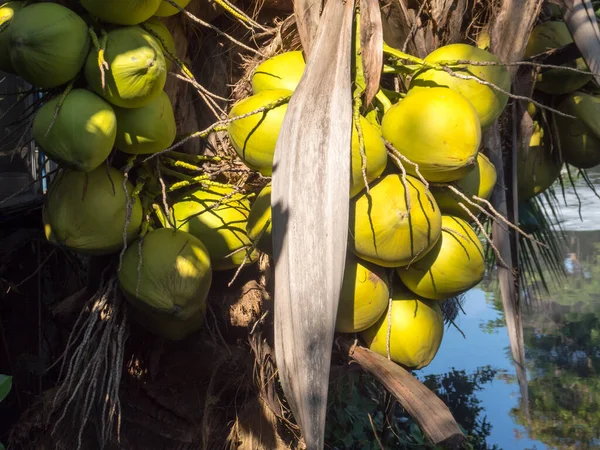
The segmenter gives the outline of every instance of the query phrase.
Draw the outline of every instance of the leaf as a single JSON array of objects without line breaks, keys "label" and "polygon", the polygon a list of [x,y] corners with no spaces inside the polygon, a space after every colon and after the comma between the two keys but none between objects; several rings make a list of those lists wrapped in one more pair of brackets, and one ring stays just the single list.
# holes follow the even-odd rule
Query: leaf
[{"label": "leaf", "polygon": [[321,14],[321,9],[323,4],[323,0],[294,0],[294,14],[301,43],[306,57],[308,58],[312,50],[313,44],[316,38]]},{"label": "leaf", "polygon": [[12,377],[10,376],[0,374],[0,402],[4,400],[6,398],[10,391],[12,386]]},{"label": "leaf", "polygon": [[381,74],[383,66],[383,34],[381,13],[378,0],[360,0],[360,34],[361,54],[364,76],[366,85],[365,96],[366,98],[365,105],[370,104],[379,89]]},{"label": "leaf", "polygon": [[351,54],[353,3],[339,0],[329,0],[326,5],[317,35],[302,78],[289,103],[276,146],[272,184],[272,232],[275,273],[274,297],[275,301],[274,328],[276,358],[281,384],[292,411],[301,429],[307,448],[322,448],[326,413],[329,375],[336,316],[344,270],[348,231],[349,209],[350,158],[352,125]]},{"label": "leaf", "polygon": [[5,450],[5,449],[4,445],[0,442],[0,450]]}]

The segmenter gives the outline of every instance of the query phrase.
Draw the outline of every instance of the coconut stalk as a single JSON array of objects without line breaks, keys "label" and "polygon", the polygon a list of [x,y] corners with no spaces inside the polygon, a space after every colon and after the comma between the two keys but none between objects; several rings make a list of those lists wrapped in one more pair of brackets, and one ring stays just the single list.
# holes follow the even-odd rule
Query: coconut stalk
[{"label": "coconut stalk", "polygon": [[348,230],[352,119],[351,65],[352,32],[354,3],[340,0],[329,0],[325,7],[303,76],[289,103],[276,146],[272,183],[272,233],[275,268],[274,293],[275,302],[274,329],[276,358],[281,384],[292,411],[300,427],[308,450],[323,449],[330,362],[338,304],[344,272]]}]

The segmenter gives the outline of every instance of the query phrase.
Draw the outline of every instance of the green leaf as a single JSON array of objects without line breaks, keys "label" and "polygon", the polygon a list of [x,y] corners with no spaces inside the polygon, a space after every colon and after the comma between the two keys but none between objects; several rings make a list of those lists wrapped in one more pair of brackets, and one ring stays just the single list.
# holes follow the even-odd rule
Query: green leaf
[{"label": "green leaf", "polygon": [[[0,374],[0,401],[4,400],[9,393],[11,389],[12,385],[12,377],[10,376]],[[0,450],[2,450],[1,447]]]},{"label": "green leaf", "polygon": [[0,442],[0,450],[5,450],[5,449],[4,445]]}]

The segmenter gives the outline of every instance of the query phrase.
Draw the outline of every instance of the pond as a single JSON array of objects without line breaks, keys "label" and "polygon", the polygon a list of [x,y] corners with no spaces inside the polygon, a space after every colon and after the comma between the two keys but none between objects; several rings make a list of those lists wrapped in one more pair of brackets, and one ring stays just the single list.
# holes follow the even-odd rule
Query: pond
[{"label": "pond", "polygon": [[[560,286],[552,287],[549,295],[524,309],[523,318],[529,403],[523,401],[509,347],[509,341],[500,301],[495,293],[475,288],[467,294],[463,306],[465,314],[459,314],[455,327],[449,326],[436,359],[419,376],[459,373],[468,376],[473,383],[463,385],[469,404],[453,411],[457,420],[472,423],[474,412],[476,416],[474,428],[484,437],[481,446],[487,449],[519,450],[524,449],[577,449],[600,448],[600,312],[600,201],[582,179],[576,182],[583,220],[579,219],[579,205],[573,189],[565,189],[566,207],[559,187],[556,194],[561,202],[562,224],[567,236],[565,259],[567,278]],[[589,173],[595,184],[600,181],[600,172]],[[466,420],[460,417],[466,413]]]}]

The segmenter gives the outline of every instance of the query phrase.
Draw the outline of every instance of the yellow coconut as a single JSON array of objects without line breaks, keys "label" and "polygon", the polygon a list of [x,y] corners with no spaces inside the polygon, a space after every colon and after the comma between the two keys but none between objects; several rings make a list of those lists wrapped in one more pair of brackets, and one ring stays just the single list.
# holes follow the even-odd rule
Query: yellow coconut
[{"label": "yellow coconut", "polygon": [[205,309],[207,296],[212,280],[211,262],[206,248],[199,239],[183,231],[162,228],[150,231],[143,239],[132,244],[125,252],[118,276],[120,288],[133,305],[144,312],[164,314],[173,319],[188,320]]},{"label": "yellow coconut", "polygon": [[[90,172],[67,170],[62,171],[52,183],[47,194],[44,207],[45,231],[49,240],[84,254],[110,254],[119,250],[124,246],[123,237],[126,222],[126,235],[128,243],[137,237],[142,221],[142,209],[139,199],[131,197],[134,188],[117,169],[101,166]],[[127,222],[127,206],[129,202],[131,214]],[[129,195],[125,194],[124,185]]]},{"label": "yellow coconut", "polygon": [[250,249],[252,244],[246,232],[246,228],[250,207],[249,202],[239,194],[234,194],[233,188],[221,187],[211,187],[196,190],[173,205],[170,212],[176,228],[190,233],[200,239],[207,247],[214,270],[224,270],[236,268],[243,263],[250,264],[256,261],[258,257],[258,251]]},{"label": "yellow coconut", "polygon": [[558,106],[559,110],[567,114],[577,117],[577,120],[558,115],[554,115],[561,148],[561,156],[565,162],[578,168],[585,169],[593,167],[600,164],[600,97],[594,96],[580,92],[575,92],[562,100]]},{"label": "yellow coconut", "polygon": [[103,21],[120,25],[136,25],[148,19],[155,14],[160,5],[162,0],[81,0],[82,6],[90,13]]},{"label": "yellow coconut", "polygon": [[90,52],[85,65],[85,76],[92,89],[112,104],[125,108],[137,108],[147,105],[160,95],[163,91],[167,75],[165,59],[161,44],[148,33],[139,27],[122,27],[108,32],[108,41],[104,55],[109,68],[104,71],[105,79],[105,85],[103,89],[102,73],[98,65],[98,52],[95,48]]},{"label": "yellow coconut", "polygon": [[137,308],[133,310],[133,320],[152,333],[156,335],[172,341],[179,341],[198,331],[203,327],[205,320],[206,306],[206,302],[202,304],[200,310],[187,319],[184,320],[178,319],[166,314],[142,310]]},{"label": "yellow coconut", "polygon": [[139,26],[153,36],[160,44],[165,58],[166,70],[169,71],[173,65],[172,59],[167,55],[176,55],[176,47],[174,39],[170,31],[158,17],[153,17],[139,25]]},{"label": "yellow coconut", "polygon": [[131,154],[149,154],[166,149],[174,142],[176,135],[176,123],[171,102],[167,94],[163,90],[158,97],[145,106],[138,108],[126,108],[114,107],[117,121],[117,129],[115,147],[120,151]]},{"label": "yellow coconut", "polygon": [[16,12],[20,10],[24,5],[24,1],[10,1],[0,5],[0,71],[13,73],[14,69],[10,59],[8,30],[10,26],[10,22]]},{"label": "yellow coconut", "polygon": [[544,131],[537,122],[534,122],[534,131],[528,148],[520,147],[518,155],[517,170],[518,196],[522,202],[543,192],[551,186],[559,177],[562,165],[559,160],[557,149],[552,154],[544,142]]},{"label": "yellow coconut", "polygon": [[[462,178],[474,167],[481,138],[481,127],[477,113],[468,100],[460,94],[448,88],[432,87],[411,92],[402,100],[393,106],[384,114],[382,124],[383,137],[388,141],[404,156],[419,166],[419,170],[426,180],[434,182],[449,182]],[[404,164],[407,171],[413,175],[417,174],[411,164]]]},{"label": "yellow coconut", "polygon": [[[491,196],[496,182],[497,176],[496,171],[494,166],[484,154],[480,153],[477,156],[477,164],[475,168],[464,177],[452,184],[468,198],[471,199],[473,195],[488,201]],[[458,204],[461,203],[468,208],[472,214],[477,215],[482,211],[471,205],[458,195],[446,187],[432,187],[431,191],[442,213],[455,216],[460,217],[468,221],[472,220],[471,216]]]},{"label": "yellow coconut", "polygon": [[[171,16],[176,14],[180,12],[180,10],[169,3],[169,2],[162,0],[158,9],[155,13],[155,16],[164,17]],[[175,3],[182,8],[184,8],[189,4],[191,0],[175,0]]]},{"label": "yellow coconut", "polygon": [[74,79],[82,68],[89,50],[90,40],[88,33],[88,26],[82,18],[68,8],[55,3],[35,3],[20,9],[11,21],[8,30],[8,48],[12,65],[15,71],[25,80],[35,86],[42,88],[53,88],[66,83]]},{"label": "yellow coconut", "polygon": [[[548,21],[537,26],[533,29],[528,41],[524,56],[527,58],[571,44],[573,41],[572,37],[565,23],[561,21]],[[564,94],[578,90],[591,80],[593,76],[559,69],[549,69],[541,72],[538,76],[535,86],[537,90],[550,94]],[[575,62],[569,65],[575,67],[581,70],[588,71],[587,66],[582,58],[578,58]]]},{"label": "yellow coconut", "polygon": [[33,136],[35,140],[50,158],[66,167],[86,172],[92,171],[105,161],[112,150],[115,140],[117,129],[117,121],[112,106],[92,92],[82,89],[74,89],[66,97],[56,116],[56,107],[63,95],[57,96],[45,103],[36,114],[33,124]]},{"label": "yellow coconut", "polygon": [[253,202],[248,218],[246,228],[248,236],[253,243],[262,251],[272,256],[273,251],[271,233],[272,228],[271,223],[271,185],[269,182],[261,191]]},{"label": "yellow coconut", "polygon": [[302,51],[290,51],[275,56],[266,60],[256,68],[252,77],[252,89],[255,94],[262,91],[276,89],[284,89],[294,91],[299,83],[306,65]]},{"label": "yellow coconut", "polygon": [[418,261],[407,267],[402,267],[395,269],[404,285],[416,294],[422,297],[435,300],[443,300],[463,293],[480,283],[483,278],[485,269],[484,251],[480,241],[475,232],[465,220],[445,214],[442,218],[442,231],[441,236],[434,248]]},{"label": "yellow coconut", "polygon": [[[497,90],[473,80],[460,79],[442,70],[429,69],[421,72],[412,79],[410,89],[414,91],[434,87],[447,87],[463,95],[473,106],[477,112],[482,128],[486,129],[500,116],[508,101],[508,96]],[[451,62],[460,60],[467,61],[500,63],[498,58],[487,51],[470,45],[457,43],[444,46],[435,50],[426,57],[425,61],[429,63]],[[505,66],[498,65],[482,66],[464,64],[451,69],[455,72],[462,75],[474,76],[493,84],[506,91],[510,91],[511,83],[509,74]]]},{"label": "yellow coconut", "polygon": [[[231,122],[228,127],[228,134],[231,142],[237,153],[247,166],[258,171],[265,176],[271,176],[275,148],[280,129],[287,109],[287,101],[277,107]],[[234,105],[229,115],[230,118],[244,115],[256,110],[273,104],[291,96],[292,91],[278,89],[264,91],[242,100]]]},{"label": "yellow coconut", "polygon": [[[371,186],[369,195],[366,191],[351,201],[350,209],[350,236],[349,247],[358,257],[384,267],[395,267],[404,266],[421,258],[436,244],[441,232],[441,213],[432,195],[426,191],[425,185],[416,178],[407,175],[408,197],[400,174],[388,174]],[[410,202],[407,206],[407,196]]]},{"label": "yellow coconut", "polygon": [[[271,176],[276,143],[286,110],[287,103],[265,113],[259,113],[231,123],[228,129],[230,139],[237,153],[247,166],[260,172],[265,176]],[[377,128],[371,124],[362,116],[359,121],[361,128],[366,159],[366,175],[368,183],[374,180],[383,173],[387,164],[387,153],[385,145]],[[289,90],[266,90],[245,99],[235,105],[230,113],[231,117],[240,116],[291,94]],[[350,196],[354,197],[365,188],[362,170],[362,163],[357,129],[353,128],[352,139],[352,175],[350,191]]]},{"label": "yellow coconut", "polygon": [[[420,298],[399,283],[395,283],[392,290],[391,331],[389,340],[390,346],[390,356],[393,361],[409,369],[420,369],[431,363],[437,353],[443,337],[444,329],[444,321],[439,302]],[[388,312],[385,312],[376,324],[364,331],[361,335],[369,349],[387,358]]]},{"label": "yellow coconut", "polygon": [[375,324],[387,308],[389,297],[386,269],[361,260],[352,254],[348,252],[346,263],[336,322],[336,331],[344,333],[360,332]]}]

